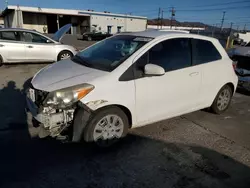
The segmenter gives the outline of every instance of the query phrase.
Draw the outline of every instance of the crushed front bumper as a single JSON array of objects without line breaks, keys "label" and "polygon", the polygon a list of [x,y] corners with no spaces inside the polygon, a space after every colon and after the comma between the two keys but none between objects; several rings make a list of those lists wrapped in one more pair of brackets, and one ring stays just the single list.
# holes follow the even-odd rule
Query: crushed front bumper
[{"label": "crushed front bumper", "polygon": [[41,109],[40,111],[38,107],[27,95],[26,100],[28,110],[37,121],[41,123],[44,129],[43,131],[48,131],[48,136],[55,137],[60,136],[60,134],[64,129],[68,127],[73,120],[73,117],[74,109],[64,110],[60,110],[60,112],[46,113],[44,113]]}]

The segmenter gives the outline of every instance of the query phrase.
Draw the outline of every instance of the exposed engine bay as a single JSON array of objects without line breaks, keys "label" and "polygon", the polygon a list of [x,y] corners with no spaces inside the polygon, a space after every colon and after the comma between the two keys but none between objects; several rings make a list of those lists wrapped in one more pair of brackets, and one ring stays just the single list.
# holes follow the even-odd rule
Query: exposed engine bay
[{"label": "exposed engine bay", "polygon": [[30,88],[27,92],[27,103],[30,111],[36,120],[41,123],[44,129],[42,134],[38,136],[43,137],[49,136],[54,137],[59,137],[63,130],[64,130],[71,125],[73,120],[74,116],[75,107],[73,106],[70,108],[62,109],[58,109],[54,108],[51,106],[44,106],[44,101],[46,98],[48,94],[48,92],[41,91],[33,88]]}]

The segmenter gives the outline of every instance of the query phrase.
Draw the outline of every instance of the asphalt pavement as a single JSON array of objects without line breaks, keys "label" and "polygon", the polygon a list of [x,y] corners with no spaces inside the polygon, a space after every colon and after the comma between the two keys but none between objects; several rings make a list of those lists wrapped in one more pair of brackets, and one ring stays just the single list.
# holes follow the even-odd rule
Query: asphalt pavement
[{"label": "asphalt pavement", "polygon": [[23,187],[27,188],[38,187],[44,188],[55,187],[93,188],[124,187],[158,187],[179,188],[204,187],[223,188],[233,187],[238,188],[250,186],[250,121],[249,117],[250,109],[250,96],[245,93],[236,93],[228,111],[221,115],[216,115],[203,110],[131,130],[128,136],[115,146],[110,148],[101,149],[87,143],[73,144],[64,144],[50,139],[40,140],[33,137],[36,128],[32,126],[30,118],[25,111],[24,90],[28,87],[31,77],[46,64],[24,64],[22,65],[9,65],[0,67],[0,117],[1,121],[0,128],[0,187],[8,188],[13,187]]}]

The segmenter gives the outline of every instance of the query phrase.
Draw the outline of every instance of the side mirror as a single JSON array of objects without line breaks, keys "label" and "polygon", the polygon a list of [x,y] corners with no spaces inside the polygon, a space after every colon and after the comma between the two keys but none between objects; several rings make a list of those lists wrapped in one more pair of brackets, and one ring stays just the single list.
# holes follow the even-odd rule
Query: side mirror
[{"label": "side mirror", "polygon": [[146,66],[145,64],[144,70],[144,74],[150,76],[161,76],[165,74],[165,72],[164,68],[161,67],[161,66],[153,64],[147,64]]}]

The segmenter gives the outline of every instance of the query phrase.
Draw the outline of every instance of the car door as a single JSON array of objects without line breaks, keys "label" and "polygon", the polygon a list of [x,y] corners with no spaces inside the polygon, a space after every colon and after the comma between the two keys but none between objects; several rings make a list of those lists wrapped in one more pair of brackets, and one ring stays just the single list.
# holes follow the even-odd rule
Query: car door
[{"label": "car door", "polygon": [[0,34],[0,54],[5,62],[21,62],[25,61],[25,50],[24,45],[20,38],[20,33],[17,31],[1,31]]},{"label": "car door", "polygon": [[199,67],[201,68],[202,74],[202,83],[200,99],[201,99],[202,107],[209,107],[212,103],[214,99],[221,87],[225,84],[224,81],[225,69],[224,62],[220,60],[222,60],[222,56],[211,41],[199,39],[192,39],[192,50],[193,58],[192,56],[193,64],[194,66]]},{"label": "car door", "polygon": [[54,61],[57,54],[56,55],[55,43],[47,38],[36,33],[26,31],[21,33],[24,41],[25,49],[26,60],[30,62],[34,61],[37,62],[49,62]]},{"label": "car door", "polygon": [[[200,92],[201,82],[201,73],[199,67],[191,65],[191,47],[190,39],[186,38],[176,38],[162,41],[155,45],[147,52],[136,61],[135,66],[136,73],[135,71],[136,80],[135,78],[136,98],[136,109],[138,125],[142,125],[165,119],[171,117],[196,110],[199,105],[200,100],[197,100]],[[165,69],[165,75],[161,76],[143,76],[142,70],[144,66],[149,63],[159,65]]]}]

